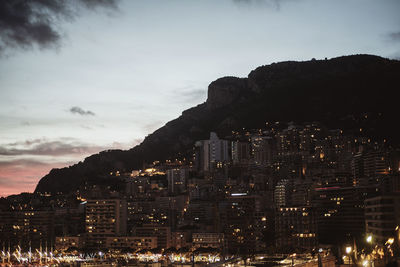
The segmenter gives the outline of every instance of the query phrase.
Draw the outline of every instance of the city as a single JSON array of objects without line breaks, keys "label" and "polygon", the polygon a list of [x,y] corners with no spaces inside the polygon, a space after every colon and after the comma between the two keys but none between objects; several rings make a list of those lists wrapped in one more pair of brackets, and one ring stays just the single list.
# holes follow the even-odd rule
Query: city
[{"label": "city", "polygon": [[109,267],[113,266],[160,267],[400,267],[400,130],[399,123],[400,31],[400,0],[352,0],[341,1],[323,0],[0,0],[0,267],[68,267]]},{"label": "city", "polygon": [[[299,126],[294,123],[266,122],[265,127],[258,129],[240,129],[221,139],[212,131],[208,140],[197,140],[189,156],[146,164],[143,169],[128,172],[114,171],[94,183],[86,183],[77,190],[68,194],[44,192],[28,193],[1,199],[0,222],[3,264],[20,263],[104,262],[179,264],[205,263],[217,265],[262,263],[272,256],[276,264],[296,265],[309,264],[324,260],[328,264],[353,264],[367,266],[383,266],[394,260],[399,253],[400,181],[400,151],[392,148],[383,140],[375,141],[362,134],[362,128],[358,133],[347,134],[341,129],[328,129],[317,122]],[[365,120],[374,114],[362,114]]]}]

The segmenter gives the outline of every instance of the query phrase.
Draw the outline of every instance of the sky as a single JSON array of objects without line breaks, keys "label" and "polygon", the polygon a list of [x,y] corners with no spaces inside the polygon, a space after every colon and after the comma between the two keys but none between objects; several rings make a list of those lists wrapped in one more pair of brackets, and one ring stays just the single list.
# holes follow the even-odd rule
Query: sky
[{"label": "sky", "polygon": [[[206,101],[208,84],[219,77],[228,76],[244,77],[257,66],[288,60],[304,60],[328,58],[353,54],[373,54],[390,58],[400,58],[400,0],[350,0],[346,1],[312,0],[74,0],[70,6],[61,1],[41,1],[59,5],[43,7],[35,4],[39,0],[31,0],[32,6],[12,9],[3,2],[0,6],[0,196],[33,191],[38,181],[53,168],[65,167],[83,160],[87,156],[108,149],[128,149],[138,144],[149,134],[181,114],[183,110]],[[38,22],[42,9],[52,16]]]}]

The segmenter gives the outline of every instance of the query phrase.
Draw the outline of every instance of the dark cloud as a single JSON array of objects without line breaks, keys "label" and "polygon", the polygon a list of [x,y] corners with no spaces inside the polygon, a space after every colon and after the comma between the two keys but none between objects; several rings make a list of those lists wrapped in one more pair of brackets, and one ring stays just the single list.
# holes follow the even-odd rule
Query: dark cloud
[{"label": "dark cloud", "polygon": [[73,114],[78,114],[84,116],[88,115],[93,116],[95,115],[95,113],[89,110],[86,111],[79,107],[75,106],[71,108],[70,109],[69,111]]},{"label": "dark cloud", "polygon": [[37,139],[33,140],[29,140],[22,142],[13,143],[0,146],[0,156],[19,156],[23,155],[52,156],[60,156],[78,154],[76,155],[97,153],[100,151],[108,149],[107,147],[97,146],[89,144],[84,144],[77,142],[65,142],[61,140],[53,141],[48,141],[44,139]]},{"label": "dark cloud", "polygon": [[181,103],[197,103],[197,104],[205,101],[207,97],[207,91],[206,89],[198,88],[201,86],[193,85],[188,85],[177,89],[173,91],[172,97],[174,102]]},{"label": "dark cloud", "polygon": [[282,3],[292,1],[300,1],[298,0],[233,0],[234,3],[241,4],[253,4],[258,6],[262,5],[261,6],[272,8],[278,10],[280,10],[281,6]]},{"label": "dark cloud", "polygon": [[192,89],[194,90],[186,91],[181,93],[182,98],[186,100],[184,101],[199,101],[197,102],[203,101],[207,94],[207,91],[203,89]]},{"label": "dark cloud", "polygon": [[80,0],[80,2],[86,6],[88,8],[93,9],[99,7],[99,6],[109,8],[116,9],[117,7],[117,2],[119,2],[119,0]]},{"label": "dark cloud", "polygon": [[42,48],[56,47],[60,45],[61,34],[58,25],[61,20],[70,20],[77,17],[81,8],[93,10],[99,7],[108,8],[116,8],[118,0],[24,0],[0,0],[0,54],[4,54],[6,50],[13,49],[28,49],[36,46]]},{"label": "dark cloud", "polygon": [[42,141],[42,139],[31,139],[33,140],[28,140],[20,142],[16,142],[8,144],[8,146],[12,147],[21,146],[29,146],[35,144],[41,143]]},{"label": "dark cloud", "polygon": [[17,159],[19,160],[5,161],[0,161],[0,168],[3,167],[29,167],[41,165],[39,166],[46,166],[50,164],[43,162],[35,160],[29,159]]},{"label": "dark cloud", "polygon": [[390,33],[389,36],[390,40],[393,41],[399,42],[400,40],[400,32],[392,32],[394,33]]}]

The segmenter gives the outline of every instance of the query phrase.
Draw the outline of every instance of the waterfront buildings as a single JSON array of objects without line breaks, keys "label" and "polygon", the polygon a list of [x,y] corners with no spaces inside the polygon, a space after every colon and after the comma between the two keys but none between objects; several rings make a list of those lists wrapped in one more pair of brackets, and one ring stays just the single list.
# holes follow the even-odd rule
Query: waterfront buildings
[{"label": "waterfront buildings", "polygon": [[11,197],[0,202],[0,235],[2,244],[14,248],[20,244],[36,248],[49,246],[63,251],[76,248],[83,250],[121,250],[136,251],[144,249],[171,249],[192,250],[210,247],[231,255],[248,255],[265,251],[311,251],[322,245],[333,246],[344,245],[350,239],[361,240],[368,232],[376,236],[376,241],[381,243],[390,237],[390,229],[398,225],[398,196],[400,192],[399,153],[382,142],[373,141],[367,137],[344,133],[339,129],[330,130],[317,123],[310,123],[302,126],[290,123],[286,126],[275,122],[262,129],[235,131],[226,136],[211,133],[209,139],[195,142],[193,149],[174,158],[143,164],[143,170],[113,170],[108,174],[86,181],[77,191],[66,194],[36,194]]}]

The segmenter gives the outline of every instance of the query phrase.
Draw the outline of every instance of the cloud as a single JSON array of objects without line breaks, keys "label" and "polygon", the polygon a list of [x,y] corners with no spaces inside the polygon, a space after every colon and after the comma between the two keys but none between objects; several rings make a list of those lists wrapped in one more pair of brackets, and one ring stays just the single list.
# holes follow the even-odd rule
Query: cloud
[{"label": "cloud", "polygon": [[22,155],[53,156],[61,156],[79,154],[77,155],[86,154],[97,153],[100,151],[108,149],[108,147],[99,146],[88,144],[84,144],[77,142],[66,142],[58,140],[54,141],[48,141],[44,139],[37,139],[33,140],[29,140],[22,142],[8,144],[0,146],[0,156],[18,156]]},{"label": "cloud", "polygon": [[389,39],[392,41],[396,41],[396,42],[400,41],[400,32],[393,32],[389,34]]},{"label": "cloud", "polygon": [[[83,155],[88,155],[111,149],[128,149],[138,144],[143,140],[140,139],[136,140],[136,139],[128,143],[114,142],[108,145],[102,146],[91,144],[83,143],[73,138],[60,138],[57,140],[48,140],[46,138],[29,140],[28,140],[5,144],[0,145],[0,169],[1,167],[1,159],[5,157],[32,156],[42,156],[61,157],[66,156],[79,157]],[[158,121],[153,124],[149,125],[149,127],[155,127],[155,124],[159,124],[162,123]]]},{"label": "cloud", "polygon": [[[240,5],[240,4],[244,4],[248,5],[248,4],[266,7],[275,9],[276,10],[280,10],[281,6],[282,3],[292,1],[296,1],[294,0],[233,0],[233,2]],[[300,0],[295,0],[298,1]]]},{"label": "cloud", "polygon": [[36,166],[40,165],[41,166],[45,166],[49,164],[35,160],[29,159],[17,159],[19,160],[5,161],[0,161],[0,168],[2,171],[2,168],[7,167],[19,168]]},{"label": "cloud", "polygon": [[78,114],[84,116],[88,115],[95,116],[95,113],[89,110],[86,111],[79,107],[75,106],[73,107],[71,107],[69,111],[73,114]]},{"label": "cloud", "polygon": [[47,174],[51,169],[69,166],[83,160],[86,157],[92,154],[111,149],[127,149],[137,144],[141,140],[133,140],[130,144],[115,142],[106,146],[101,146],[90,144],[86,144],[72,138],[60,138],[57,140],[49,140],[43,138],[39,139],[27,140],[0,145],[0,196],[6,196],[12,194],[17,194],[21,192],[32,192],[40,178]]},{"label": "cloud", "polygon": [[118,0],[80,0],[86,7],[92,9],[96,8],[100,6],[108,8],[116,9]]},{"label": "cloud", "polygon": [[54,162],[42,162],[37,160],[27,159],[16,159],[18,160],[4,161],[0,160],[0,196],[5,196],[13,194],[17,194],[21,192],[32,192],[40,178],[47,174],[50,170],[54,168],[58,168],[70,165],[73,163],[68,161]]},{"label": "cloud", "polygon": [[182,87],[172,91],[172,93],[171,97],[174,102],[181,103],[197,103],[197,104],[205,101],[207,97],[207,91],[206,89],[198,88],[202,86],[199,86],[188,85],[183,87]]},{"label": "cloud", "polygon": [[185,91],[181,93],[181,97],[186,101],[195,101],[200,102],[200,100],[204,100],[206,98],[207,92],[206,90],[202,89],[192,89],[194,90],[186,91]]},{"label": "cloud", "polygon": [[60,21],[65,20],[71,20],[78,16],[81,9],[86,9],[93,10],[99,7],[116,9],[118,0],[23,0],[2,0],[0,3],[0,54],[4,54],[6,50],[19,49],[29,49],[35,47],[44,48],[59,47],[62,34],[61,30],[58,26]]},{"label": "cloud", "polygon": [[31,140],[20,141],[18,142],[10,143],[7,145],[11,147],[22,146],[20,145],[25,146],[29,146],[33,144],[41,143],[42,141],[42,139],[33,139]]},{"label": "cloud", "polygon": [[69,166],[83,160],[87,156],[101,151],[113,149],[128,149],[143,141],[140,139],[127,143],[114,142],[105,146],[101,146],[83,143],[73,138],[65,137],[54,140],[48,140],[45,138],[26,140],[5,144],[0,144],[0,197],[12,194],[17,194],[21,192],[32,192],[40,178],[47,174],[51,169]]}]

